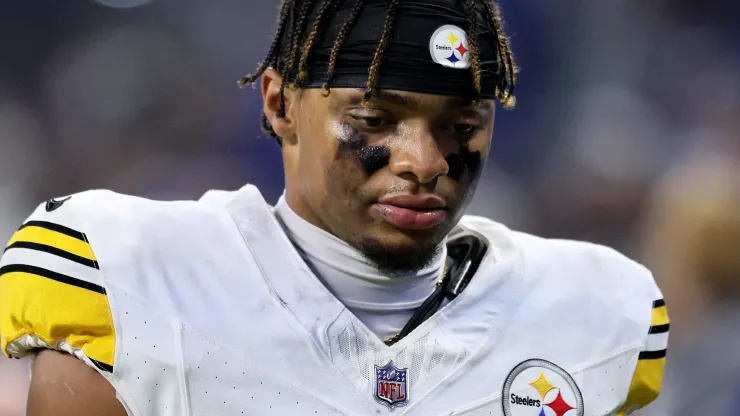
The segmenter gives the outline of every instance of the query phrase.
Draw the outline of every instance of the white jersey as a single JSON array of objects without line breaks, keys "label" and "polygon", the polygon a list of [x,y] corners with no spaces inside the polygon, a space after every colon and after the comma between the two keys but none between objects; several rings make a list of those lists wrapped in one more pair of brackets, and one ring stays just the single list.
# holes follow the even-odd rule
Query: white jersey
[{"label": "white jersey", "polygon": [[102,191],[90,191],[39,207],[10,241],[0,264],[0,333],[4,353],[18,358],[42,347],[73,353],[109,379],[130,416],[303,415],[424,415],[591,416],[622,415],[653,400],[660,389],[669,323],[660,294],[648,270],[610,249],[587,243],[543,239],[517,232],[481,217],[464,217],[453,234],[473,233],[487,241],[488,250],[466,291],[392,347],[374,335],[325,288],[296,252],[258,190],[248,185],[237,192],[209,192],[198,202],[159,202]]}]

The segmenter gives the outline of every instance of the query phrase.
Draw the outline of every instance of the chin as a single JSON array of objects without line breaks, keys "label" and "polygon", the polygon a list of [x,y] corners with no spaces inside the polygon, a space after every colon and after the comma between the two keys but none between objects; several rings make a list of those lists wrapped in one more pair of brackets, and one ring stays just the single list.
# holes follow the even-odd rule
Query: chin
[{"label": "chin", "polygon": [[395,229],[395,231],[384,232],[379,236],[370,236],[362,237],[357,248],[362,252],[365,257],[378,267],[378,269],[387,274],[402,274],[417,271],[427,266],[435,259],[439,252],[442,239],[432,230],[425,230],[424,234],[416,230],[412,233],[404,232]]}]

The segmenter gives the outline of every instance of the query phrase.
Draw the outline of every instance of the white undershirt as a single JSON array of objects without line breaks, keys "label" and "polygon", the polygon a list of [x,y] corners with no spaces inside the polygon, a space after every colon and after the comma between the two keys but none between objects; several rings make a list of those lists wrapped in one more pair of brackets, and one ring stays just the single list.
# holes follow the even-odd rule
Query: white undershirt
[{"label": "white undershirt", "polygon": [[283,195],[275,206],[275,213],[286,233],[304,260],[327,288],[362,322],[381,339],[385,339],[398,333],[408,321],[415,311],[434,290],[434,285],[443,272],[446,255],[446,245],[442,243],[442,248],[428,267],[409,275],[389,277],[380,273],[359,251],[333,235],[312,225],[296,214],[288,205]]}]

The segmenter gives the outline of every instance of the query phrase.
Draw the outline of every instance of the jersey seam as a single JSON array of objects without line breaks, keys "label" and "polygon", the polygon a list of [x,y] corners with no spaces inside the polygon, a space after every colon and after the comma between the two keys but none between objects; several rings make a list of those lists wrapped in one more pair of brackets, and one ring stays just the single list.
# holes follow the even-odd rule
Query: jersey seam
[{"label": "jersey seam", "polygon": [[313,344],[317,347],[319,347],[310,333],[302,324],[298,316],[290,309],[286,308],[276,290],[267,277],[267,274],[262,263],[256,255],[249,240],[244,234],[238,222],[229,209],[223,209],[229,218],[239,234],[250,256],[260,273],[261,279],[265,284],[270,294],[270,298],[275,305],[281,310],[284,311],[290,315],[292,324],[296,326],[311,339]]},{"label": "jersey seam", "polygon": [[643,341],[638,343],[633,343],[621,348],[617,349],[612,352],[607,354],[603,357],[592,361],[590,363],[584,364],[574,370],[573,373],[581,373],[589,370],[615,357],[625,353],[631,350],[636,350],[639,354]]},{"label": "jersey seam", "polygon": [[97,260],[97,257],[92,249],[92,246],[86,234],[84,233],[85,232],[81,233],[84,240],[86,244],[86,247],[94,263],[96,269],[99,270],[99,264]]},{"label": "jersey seam", "polygon": [[176,348],[179,354],[178,367],[178,379],[182,396],[181,399],[181,404],[183,407],[183,416],[191,416],[191,407],[190,392],[187,381],[187,368],[185,362],[183,342],[182,335],[183,335],[184,325],[182,322],[176,321],[173,326],[174,331]]},{"label": "jersey seam", "polygon": [[[279,309],[284,311],[290,315],[292,325],[296,327],[310,339],[312,344],[317,352],[327,359],[331,360],[331,356],[321,346],[317,344],[315,337],[302,325],[300,320],[293,311],[285,307],[281,302],[276,290],[270,283],[264,268],[257,256],[255,255],[249,240],[247,239],[233,214],[227,209],[223,209],[226,213],[239,233],[239,234],[261,275],[262,279],[269,290],[271,296],[270,297]],[[333,364],[329,366],[338,376],[346,377],[345,374]],[[335,406],[324,401],[320,400],[325,405],[341,413],[346,413]],[[212,342],[206,340],[199,330],[193,330],[203,340],[216,347]],[[308,393],[304,389],[300,388],[284,383],[284,384],[304,393]],[[342,307],[335,318],[336,320],[340,317],[344,309]],[[237,353],[232,351],[238,357],[242,357]],[[226,349],[223,345],[221,348]]]},{"label": "jersey seam", "polygon": [[[118,337],[112,313],[112,306],[110,302],[109,290],[106,290],[106,308],[108,323],[113,334],[114,344],[111,353],[112,362],[110,363],[113,368],[113,372],[111,372],[111,377],[115,377],[115,365],[117,356],[118,344]],[[83,231],[82,235],[84,240],[87,244],[87,249],[93,260],[99,279],[105,289],[108,285],[108,282],[104,274],[100,268],[100,266],[91,244],[86,234]]]}]

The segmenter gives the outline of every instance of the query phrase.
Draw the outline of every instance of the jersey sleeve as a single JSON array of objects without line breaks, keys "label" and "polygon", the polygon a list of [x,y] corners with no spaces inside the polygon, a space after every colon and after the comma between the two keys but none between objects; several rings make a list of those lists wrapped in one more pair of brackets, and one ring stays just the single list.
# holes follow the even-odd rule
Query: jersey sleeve
[{"label": "jersey sleeve", "polygon": [[625,403],[617,414],[619,416],[625,416],[648,405],[657,398],[661,390],[666,358],[669,329],[669,319],[665,302],[657,289],[657,293],[652,303],[650,325],[636,364]]},{"label": "jersey sleeve", "polygon": [[94,251],[85,231],[90,222],[82,209],[87,205],[84,196],[72,196],[70,200],[52,205],[42,204],[11,237],[0,259],[0,347],[6,356],[18,358],[32,354],[40,349],[52,349],[72,354],[101,371],[112,372],[114,363],[115,337],[113,322],[105,287]]}]

